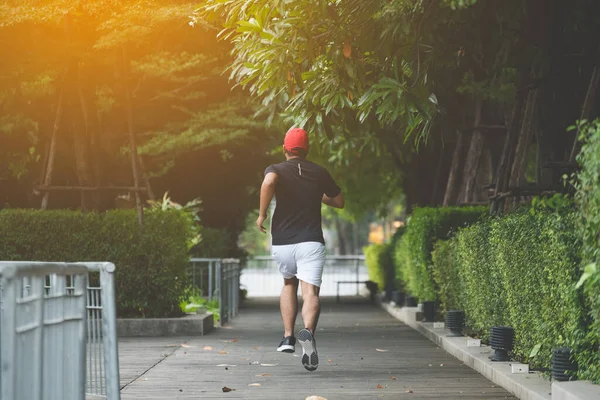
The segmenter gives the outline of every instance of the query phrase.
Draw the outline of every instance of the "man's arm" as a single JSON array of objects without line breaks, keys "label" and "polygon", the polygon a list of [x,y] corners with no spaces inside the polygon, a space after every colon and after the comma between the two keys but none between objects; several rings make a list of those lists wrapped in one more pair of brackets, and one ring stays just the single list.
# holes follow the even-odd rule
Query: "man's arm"
[{"label": "man's arm", "polygon": [[337,208],[343,209],[345,204],[345,201],[341,191],[340,192],[340,193],[334,197],[329,197],[325,194],[323,194],[322,201],[325,204],[332,207]]},{"label": "man's arm", "polygon": [[266,175],[261,186],[260,199],[260,205],[259,216],[256,222],[257,227],[261,232],[266,233],[266,230],[263,225],[264,222],[267,218],[267,211],[268,207],[271,202],[274,195],[275,189],[276,184],[278,179],[278,175],[274,172],[270,172],[266,174]]}]

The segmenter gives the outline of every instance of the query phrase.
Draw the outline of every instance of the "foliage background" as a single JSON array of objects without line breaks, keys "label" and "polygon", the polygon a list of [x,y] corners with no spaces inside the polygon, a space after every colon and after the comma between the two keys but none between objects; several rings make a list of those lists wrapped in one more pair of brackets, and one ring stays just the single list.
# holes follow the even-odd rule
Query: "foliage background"
[{"label": "foliage background", "polygon": [[135,211],[123,210],[111,211],[103,214],[69,211],[2,210],[0,214],[0,259],[11,261],[25,261],[29,260],[74,262],[81,261],[107,261],[116,264],[116,300],[118,317],[164,317],[180,315],[179,301],[187,284],[186,269],[189,263],[189,250],[195,235],[189,215],[175,210],[161,211],[155,210],[147,212],[144,229],[140,230]]}]

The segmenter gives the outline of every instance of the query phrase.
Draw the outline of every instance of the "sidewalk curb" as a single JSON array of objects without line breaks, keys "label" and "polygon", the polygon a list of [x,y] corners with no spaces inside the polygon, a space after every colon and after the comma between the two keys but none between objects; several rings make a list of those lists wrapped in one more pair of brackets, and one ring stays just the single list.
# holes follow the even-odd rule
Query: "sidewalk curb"
[{"label": "sidewalk curb", "polygon": [[449,329],[433,329],[433,323],[425,323],[419,322],[421,318],[421,307],[409,308],[398,308],[391,304],[382,302],[378,300],[379,306],[394,317],[417,331],[456,358],[475,370],[491,381],[507,390],[522,400],[585,400],[600,399],[600,385],[594,385],[588,382],[577,381],[573,382],[550,382],[537,373],[521,374],[511,374],[510,362],[491,362],[488,357],[493,350],[489,347],[484,345],[478,348],[467,347],[466,337],[448,337]]},{"label": "sidewalk curb", "polygon": [[381,307],[396,318],[420,333],[453,356],[460,360],[466,365],[472,368],[494,383],[504,388],[522,400],[552,400],[551,391],[551,383],[543,379],[539,374],[533,373],[522,375],[511,374],[509,362],[498,363],[490,361],[488,357],[492,350],[489,346],[483,346],[479,348],[467,347],[465,337],[448,337],[449,329],[439,329],[433,330],[433,323],[425,323],[419,322],[421,313],[419,307],[413,308],[398,308],[388,303],[380,303]]}]

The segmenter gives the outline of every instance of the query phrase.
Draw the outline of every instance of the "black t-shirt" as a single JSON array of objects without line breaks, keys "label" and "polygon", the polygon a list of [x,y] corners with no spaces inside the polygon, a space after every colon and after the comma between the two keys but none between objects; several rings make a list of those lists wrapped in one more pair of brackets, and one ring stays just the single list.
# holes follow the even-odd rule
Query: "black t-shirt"
[{"label": "black t-shirt", "polygon": [[278,164],[273,164],[266,168],[265,175],[271,172],[276,173],[279,177],[275,190],[276,206],[273,217],[271,229],[273,245],[282,245],[295,244],[303,242],[320,242],[324,244],[324,239],[321,224],[321,205],[323,193],[332,198],[336,196],[342,191],[325,168],[304,159],[294,158]]}]

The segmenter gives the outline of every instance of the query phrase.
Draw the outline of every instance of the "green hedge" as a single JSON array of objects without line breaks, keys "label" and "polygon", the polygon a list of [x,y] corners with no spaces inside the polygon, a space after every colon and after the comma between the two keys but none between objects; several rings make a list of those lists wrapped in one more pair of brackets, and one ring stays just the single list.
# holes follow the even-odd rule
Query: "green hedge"
[{"label": "green hedge", "polygon": [[377,283],[379,291],[384,291],[388,286],[393,284],[394,274],[392,251],[393,246],[389,243],[386,244],[373,244],[364,248],[365,261],[368,271],[369,280]]},{"label": "green hedge", "polygon": [[440,239],[447,239],[460,227],[466,226],[475,222],[487,212],[487,207],[448,207],[446,208],[416,208],[409,220],[405,232],[397,243],[395,250],[395,256],[396,274],[405,284],[409,292],[421,300],[435,300],[437,290],[434,282],[431,255],[435,242]]},{"label": "green hedge", "polygon": [[[491,218],[459,231],[457,235],[445,242],[438,242],[433,256],[436,281],[441,289],[440,298],[446,308],[459,308],[465,311],[468,327],[480,333],[485,340],[492,325],[509,325],[515,329],[515,339],[514,354],[522,360],[530,363],[533,368],[550,366],[552,348],[563,345],[574,347],[579,352],[578,344],[584,331],[583,318],[585,312],[575,286],[578,279],[581,247],[574,229],[574,218],[572,214],[539,212],[533,213],[523,212],[509,215],[502,218]],[[529,360],[530,352],[539,345],[539,352]]]},{"label": "green hedge", "polygon": [[400,281],[396,279],[394,255],[394,251],[396,244],[405,231],[405,227],[400,227],[395,232],[390,242],[383,244],[375,244],[364,247],[365,261],[368,271],[368,275],[370,280],[378,284],[378,290],[383,291],[390,287],[394,289],[400,289],[402,285]]},{"label": "green hedge", "polygon": [[582,257],[584,268],[580,283],[583,287],[589,309],[589,316],[592,320],[591,328],[586,337],[587,351],[582,353],[579,358],[579,363],[589,366],[582,374],[582,379],[589,379],[600,383],[600,243],[599,239],[600,225],[600,184],[599,180],[600,160],[600,119],[589,123],[585,123],[581,126],[579,139],[582,143],[581,151],[576,158],[581,167],[572,181],[576,190],[575,197],[577,208],[577,229],[583,243]]},{"label": "green hedge", "polygon": [[131,210],[116,210],[102,214],[67,211],[5,210],[0,212],[0,260],[71,261],[111,261],[117,266],[116,283],[116,299],[119,316],[165,317],[175,315],[181,312],[178,306],[185,284],[185,270],[188,263],[188,248],[193,235],[190,217],[178,211],[146,211],[143,230],[139,229],[136,212]]}]

